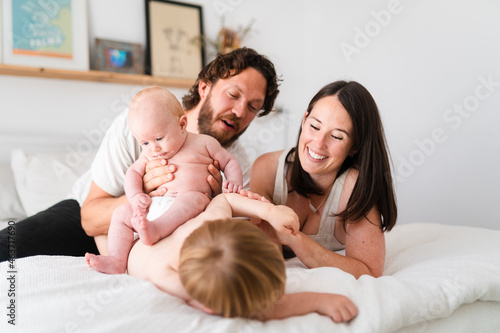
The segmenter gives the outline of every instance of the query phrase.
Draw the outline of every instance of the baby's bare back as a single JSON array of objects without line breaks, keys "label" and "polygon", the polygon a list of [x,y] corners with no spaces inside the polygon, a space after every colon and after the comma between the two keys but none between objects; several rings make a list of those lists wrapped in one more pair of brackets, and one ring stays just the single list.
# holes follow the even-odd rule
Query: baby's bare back
[{"label": "baby's bare back", "polygon": [[189,135],[181,149],[172,157],[167,162],[176,166],[177,170],[174,174],[174,179],[170,182],[166,183],[165,186],[168,190],[167,195],[175,195],[178,193],[188,191],[196,191],[211,194],[211,189],[207,181],[207,177],[211,174],[208,171],[208,166],[213,163],[213,159],[210,157],[202,136],[195,135]]}]

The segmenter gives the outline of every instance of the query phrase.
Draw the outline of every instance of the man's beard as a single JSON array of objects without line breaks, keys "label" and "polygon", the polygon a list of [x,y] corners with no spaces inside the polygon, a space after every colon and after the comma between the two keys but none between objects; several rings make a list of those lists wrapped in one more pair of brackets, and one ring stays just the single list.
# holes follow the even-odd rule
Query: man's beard
[{"label": "man's beard", "polygon": [[[240,124],[240,119],[233,114],[225,116],[220,116],[215,120],[213,116],[214,112],[210,102],[211,100],[211,95],[209,94],[200,109],[198,120],[198,129],[199,133],[209,135],[217,139],[224,148],[228,147],[235,141],[245,132],[248,127],[239,132],[238,132]],[[235,126],[235,132],[230,132],[222,130],[218,132],[213,128],[214,123],[224,118],[233,121]]]}]

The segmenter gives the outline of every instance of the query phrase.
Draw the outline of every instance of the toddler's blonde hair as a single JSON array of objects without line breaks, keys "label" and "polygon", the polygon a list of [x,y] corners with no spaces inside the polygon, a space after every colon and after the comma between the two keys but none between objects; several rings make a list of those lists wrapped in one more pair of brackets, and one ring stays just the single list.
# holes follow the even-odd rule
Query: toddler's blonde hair
[{"label": "toddler's blonde hair", "polygon": [[247,221],[242,220],[208,221],[197,229],[185,240],[180,254],[179,273],[181,281],[190,296],[210,309],[216,314],[226,317],[241,317],[261,319],[263,315],[271,311],[274,304],[284,293],[286,276],[284,259],[276,244],[271,241],[259,228]]}]

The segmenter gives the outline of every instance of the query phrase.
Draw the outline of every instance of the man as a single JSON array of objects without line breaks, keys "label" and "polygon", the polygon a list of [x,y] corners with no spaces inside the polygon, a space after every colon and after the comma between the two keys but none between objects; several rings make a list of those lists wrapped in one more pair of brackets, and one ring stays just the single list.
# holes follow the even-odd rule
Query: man
[{"label": "man", "polygon": [[[127,169],[140,154],[140,146],[134,139],[128,127],[126,110],[117,117],[106,134],[92,165],[91,172],[92,178],[88,195],[82,195],[78,200],[65,200],[44,211],[17,223],[15,247],[17,258],[41,254],[82,256],[87,252],[98,253],[93,237],[107,234],[113,211],[127,200],[124,194],[123,185],[124,176]],[[271,111],[278,93],[278,81],[273,64],[265,57],[251,49],[241,48],[225,55],[219,55],[201,71],[196,82],[183,99],[183,104],[188,120],[188,130],[195,133],[201,133],[213,136],[231,153],[236,157],[244,172],[244,185],[248,186],[251,164],[245,150],[237,140],[256,116],[265,116]],[[145,191],[154,195],[163,195],[166,189],[155,191],[158,186],[167,182],[175,177],[175,166],[171,165],[165,160],[158,160],[149,163],[144,177]],[[9,259],[8,244],[8,229],[3,229],[0,233],[0,262]],[[220,192],[220,175],[216,166],[210,166],[209,170],[212,175],[207,180],[215,193]],[[81,178],[75,185],[76,188],[88,188],[89,176]],[[102,238],[95,238],[100,244],[104,243]]]}]

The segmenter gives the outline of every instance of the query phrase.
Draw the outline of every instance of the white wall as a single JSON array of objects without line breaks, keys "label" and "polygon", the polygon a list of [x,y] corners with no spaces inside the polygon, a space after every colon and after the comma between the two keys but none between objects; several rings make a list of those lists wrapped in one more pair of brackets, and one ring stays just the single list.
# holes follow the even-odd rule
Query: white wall
[{"label": "white wall", "polygon": [[[283,148],[287,142],[294,142],[300,118],[310,99],[324,84],[339,79],[357,80],[371,91],[380,108],[394,164],[400,215],[398,223],[430,222],[481,226],[500,229],[495,207],[499,199],[500,177],[496,172],[500,165],[500,133],[495,128],[500,122],[500,43],[500,3],[492,0],[442,0],[400,1],[362,0],[356,2],[323,0],[308,1],[304,0],[202,0],[185,2],[203,4],[205,33],[214,37],[220,26],[220,14],[224,13],[226,24],[232,26],[245,25],[255,17],[254,31],[244,43],[267,55],[275,64],[283,79],[277,103],[285,112],[256,120],[241,140],[255,146],[254,154]],[[0,76],[0,134],[30,133],[50,133],[57,137],[63,134],[83,138],[98,131],[102,123],[113,118],[141,87],[126,85]],[[145,28],[143,0],[89,0],[89,29],[91,41],[97,37],[145,44]],[[109,23],[109,13],[120,7],[120,16]],[[185,89],[172,89],[179,98]],[[494,82],[487,87],[483,84],[484,80]],[[454,112],[460,104],[464,112]],[[346,55],[347,48],[354,54]]]},{"label": "white wall", "polygon": [[[495,128],[500,121],[500,46],[498,42],[500,27],[500,3],[492,1],[363,1],[363,5],[323,1],[312,1],[307,19],[312,30],[322,32],[328,42],[316,52],[317,39],[306,40],[310,72],[315,74],[308,77],[308,86],[338,78],[357,79],[371,91],[379,105],[385,125],[396,173],[400,215],[399,222],[431,222],[486,226],[499,229],[500,225],[496,211],[499,200],[500,177],[497,172],[500,165],[500,132]],[[393,12],[385,25],[377,23],[375,16],[384,17],[379,13],[393,5]],[[359,52],[347,58],[340,46],[347,44],[358,47]],[[363,41],[358,30],[367,31],[368,37]],[[494,81],[486,86],[482,81]],[[461,107],[462,113],[456,112]]]}]

